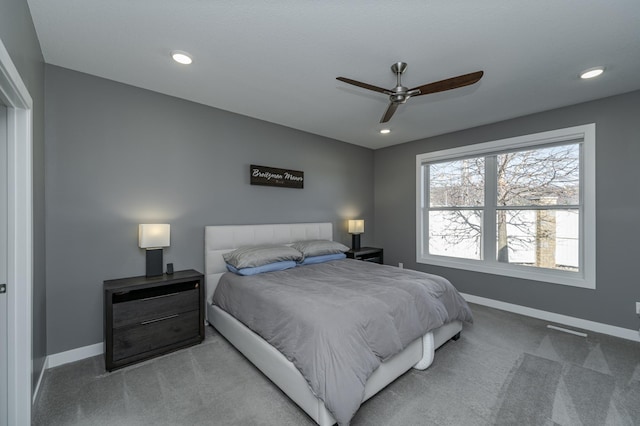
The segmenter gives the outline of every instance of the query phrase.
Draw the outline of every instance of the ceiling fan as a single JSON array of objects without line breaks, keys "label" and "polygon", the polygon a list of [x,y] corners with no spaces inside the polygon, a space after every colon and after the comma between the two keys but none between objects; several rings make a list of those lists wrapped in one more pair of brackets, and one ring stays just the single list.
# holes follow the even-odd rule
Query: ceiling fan
[{"label": "ceiling fan", "polygon": [[391,67],[392,72],[396,74],[397,80],[397,84],[395,88],[391,89],[386,89],[358,81],[343,77],[337,77],[337,80],[366,89],[382,93],[389,95],[390,103],[387,109],[381,119],[380,123],[388,122],[391,118],[400,104],[404,104],[409,98],[424,95],[451,90],[473,84],[480,80],[484,72],[480,71],[458,76],[409,89],[401,84],[401,76],[407,68],[407,64],[403,62],[396,62]]}]

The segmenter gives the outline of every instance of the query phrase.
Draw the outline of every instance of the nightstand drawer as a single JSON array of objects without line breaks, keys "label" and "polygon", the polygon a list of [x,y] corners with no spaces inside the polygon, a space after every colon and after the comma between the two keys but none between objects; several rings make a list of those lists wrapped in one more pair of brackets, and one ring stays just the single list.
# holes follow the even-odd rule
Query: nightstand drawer
[{"label": "nightstand drawer", "polygon": [[198,335],[199,325],[199,311],[192,311],[184,313],[168,315],[167,317],[153,319],[145,323],[139,325],[113,330],[113,362],[129,357],[137,355],[187,340]]},{"label": "nightstand drawer", "polygon": [[349,250],[346,254],[348,258],[374,263],[383,264],[383,248],[367,247],[361,247],[363,248]]},{"label": "nightstand drawer", "polygon": [[199,296],[198,283],[186,283],[193,289],[184,291],[180,288],[162,288],[167,291],[163,294],[159,294],[133,295],[136,296],[148,296],[146,297],[117,303],[118,297],[129,296],[133,291],[128,294],[114,295],[113,312],[113,327],[117,328],[133,324],[139,324],[147,321],[193,310],[195,306],[198,306]]}]

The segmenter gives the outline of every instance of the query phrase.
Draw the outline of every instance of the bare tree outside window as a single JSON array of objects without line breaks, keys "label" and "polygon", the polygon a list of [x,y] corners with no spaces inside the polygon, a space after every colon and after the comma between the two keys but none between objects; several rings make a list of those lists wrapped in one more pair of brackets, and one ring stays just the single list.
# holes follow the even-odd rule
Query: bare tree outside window
[{"label": "bare tree outside window", "polygon": [[[496,258],[499,262],[519,264],[546,268],[578,270],[578,246],[577,242],[578,234],[580,192],[580,143],[552,146],[438,163],[428,164],[429,216],[429,254],[476,259],[482,259],[486,254],[482,254],[482,239],[491,237],[483,234],[483,214],[485,202],[485,191],[493,197],[491,211],[495,211],[496,237]],[[485,189],[485,164],[495,164],[495,188]]]},{"label": "bare tree outside window", "polygon": [[478,157],[447,162],[431,164],[429,168],[429,203],[430,207],[429,218],[429,252],[433,254],[476,259],[481,259],[482,217],[482,208],[484,204],[485,183],[484,178],[485,161],[483,157]]}]

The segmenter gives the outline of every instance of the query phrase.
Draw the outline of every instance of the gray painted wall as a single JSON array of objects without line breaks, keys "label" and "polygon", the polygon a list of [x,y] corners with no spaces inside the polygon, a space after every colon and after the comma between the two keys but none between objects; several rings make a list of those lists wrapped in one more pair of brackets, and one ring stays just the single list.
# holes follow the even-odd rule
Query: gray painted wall
[{"label": "gray painted wall", "polygon": [[[173,262],[176,270],[192,268],[203,271],[203,230],[204,225],[328,221],[334,223],[334,238],[350,246],[350,238],[346,231],[346,219],[360,217],[373,225],[373,151],[355,146],[54,66],[46,65],[46,91],[47,323],[48,353],[53,354],[103,341],[102,280],[145,274],[144,252],[137,247],[137,224],[142,223],[165,222],[171,224],[171,246],[164,251],[165,262]],[[251,163],[305,171],[305,189],[295,189],[249,186],[249,167]],[[373,239],[372,225],[363,235],[363,243]]]},{"label": "gray painted wall", "polygon": [[44,62],[40,46],[26,0],[3,0],[0,4],[0,37],[29,92],[33,101],[33,238],[33,260],[34,264],[33,279],[33,326],[32,351],[33,369],[32,379],[34,387],[44,366],[46,354],[46,298],[45,275],[45,253],[44,156]]},{"label": "gray painted wall", "polygon": [[[462,292],[483,297],[631,329],[638,329],[640,322],[635,313],[635,301],[640,301],[640,288],[637,269],[640,230],[638,223],[640,208],[640,168],[637,163],[640,158],[640,91],[626,94],[413,142],[374,151],[375,171],[375,214],[376,244],[384,247],[386,264],[404,263],[405,267],[446,276]],[[416,263],[415,188],[415,163],[417,154],[583,124],[596,122],[596,177],[597,277],[596,290],[583,289]]]}]

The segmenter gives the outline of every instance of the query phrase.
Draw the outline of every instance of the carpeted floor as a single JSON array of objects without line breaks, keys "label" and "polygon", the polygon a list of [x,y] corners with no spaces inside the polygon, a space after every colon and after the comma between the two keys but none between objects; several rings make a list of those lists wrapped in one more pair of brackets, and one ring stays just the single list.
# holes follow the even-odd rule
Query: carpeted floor
[{"label": "carpeted floor", "polygon": [[[548,329],[545,322],[477,305],[471,305],[475,318],[474,325],[466,325],[460,340],[447,343],[437,351],[433,365],[426,371],[411,370],[364,404],[353,419],[352,425],[640,425],[640,343],[592,333],[586,338]],[[33,425],[314,425],[309,418],[212,328],[208,326],[207,337],[202,344],[111,373],[105,373],[103,357],[95,357],[48,370],[45,374],[33,415]]]}]

